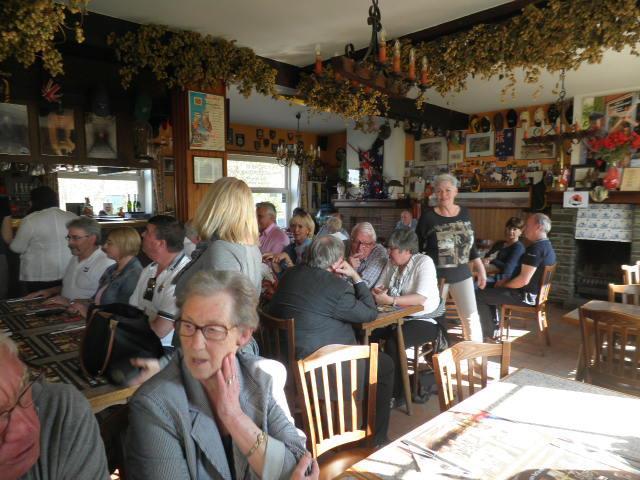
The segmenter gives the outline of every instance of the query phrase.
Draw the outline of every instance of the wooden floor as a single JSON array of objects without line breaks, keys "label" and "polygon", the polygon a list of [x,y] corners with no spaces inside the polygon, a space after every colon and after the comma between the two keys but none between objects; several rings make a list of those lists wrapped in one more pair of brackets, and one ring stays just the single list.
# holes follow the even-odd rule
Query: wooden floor
[{"label": "wooden floor", "polygon": [[[562,322],[561,317],[566,311],[555,305],[549,305],[549,324],[551,340],[551,346],[545,350],[545,356],[541,355],[541,350],[534,322],[518,323],[514,322],[511,329],[510,338],[512,342],[511,368],[526,368],[570,379],[575,379],[575,370],[580,342],[580,332],[578,326],[568,325]],[[426,404],[414,404],[414,412],[413,416],[408,416],[403,409],[392,410],[388,437],[392,440],[396,439],[440,413],[439,408],[437,394],[433,394]],[[449,334],[453,341],[461,339],[460,327],[449,329]],[[489,372],[497,377],[499,364],[490,365]]]}]

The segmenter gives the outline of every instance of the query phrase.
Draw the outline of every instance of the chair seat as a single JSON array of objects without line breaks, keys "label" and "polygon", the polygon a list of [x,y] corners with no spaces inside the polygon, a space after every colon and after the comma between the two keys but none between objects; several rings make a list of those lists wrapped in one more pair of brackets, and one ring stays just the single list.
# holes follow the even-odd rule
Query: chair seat
[{"label": "chair seat", "polygon": [[356,463],[374,453],[376,449],[367,447],[356,447],[354,448],[348,448],[335,452],[328,452],[319,458],[320,476],[320,480],[329,480],[335,478]]}]

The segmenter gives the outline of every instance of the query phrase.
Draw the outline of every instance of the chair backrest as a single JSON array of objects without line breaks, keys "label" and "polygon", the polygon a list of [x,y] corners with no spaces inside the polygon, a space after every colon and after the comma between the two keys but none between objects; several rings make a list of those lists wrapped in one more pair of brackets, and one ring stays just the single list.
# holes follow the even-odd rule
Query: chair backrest
[{"label": "chair backrest", "polygon": [[640,284],[640,261],[636,261],[635,265],[622,265],[621,268],[623,271],[623,280],[624,284]]},{"label": "chair backrest", "polygon": [[[438,386],[438,392],[441,412],[447,410],[452,406],[465,398],[464,387],[461,362],[466,360],[467,366],[467,373],[466,377],[468,396],[472,395],[476,391],[486,387],[488,378],[487,369],[489,357],[500,357],[501,364],[500,371],[500,379],[508,374],[510,359],[511,344],[507,342],[492,344],[468,341],[464,341],[454,345],[446,350],[433,356],[433,360],[436,379]],[[476,380],[480,380],[480,385],[476,384]],[[455,393],[453,382],[455,377]]]},{"label": "chair backrest", "polygon": [[295,328],[294,319],[281,319],[268,314],[259,309],[258,312],[260,320],[260,325],[254,335],[259,346],[261,355],[266,358],[276,360],[285,365],[287,369],[287,380],[285,386],[290,407],[292,412],[295,412],[296,385],[294,372],[296,363],[295,354]]},{"label": "chair backrest", "polygon": [[593,310],[581,306],[580,310],[580,322],[582,338],[582,347],[583,361],[585,368],[585,381],[591,383],[638,396],[640,396],[640,318],[632,314],[603,310]]},{"label": "chair backrest", "polygon": [[611,302],[618,302],[618,294],[620,299],[620,303],[627,304],[640,305],[640,284],[609,284],[608,289],[608,300]]},{"label": "chair backrest", "polygon": [[551,284],[554,273],[556,268],[556,263],[545,267],[542,274],[540,282],[540,287],[538,301],[538,305],[544,305],[548,299],[551,289]]},{"label": "chair backrest", "polygon": [[[309,437],[312,455],[316,458],[328,450],[353,442],[367,438],[371,440],[374,434],[377,381],[378,347],[377,342],[365,346],[355,345],[330,345],[323,347],[304,359],[298,361],[296,380],[304,400],[304,416],[306,431]],[[361,429],[358,419],[362,418],[362,402],[356,402],[356,391],[359,383],[357,379],[358,372],[357,363],[359,359],[369,359],[369,376],[367,386],[367,424]],[[348,374],[348,382],[343,382],[343,373]],[[345,392],[345,385],[350,385],[350,390]]]}]

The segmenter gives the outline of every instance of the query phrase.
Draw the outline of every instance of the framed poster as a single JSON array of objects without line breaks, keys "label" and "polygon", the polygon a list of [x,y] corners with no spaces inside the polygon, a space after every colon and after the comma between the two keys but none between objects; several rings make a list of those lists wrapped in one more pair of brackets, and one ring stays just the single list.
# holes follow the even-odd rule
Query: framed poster
[{"label": "framed poster", "polygon": [[207,157],[193,156],[194,179],[194,183],[213,183],[217,180],[223,177],[223,159],[219,157]]},{"label": "framed poster", "polygon": [[60,111],[51,111],[50,113],[39,116],[39,126],[40,150],[43,155],[66,156],[70,156],[74,155],[77,141],[76,136],[76,129],[73,109],[66,108]]},{"label": "framed poster", "polygon": [[477,157],[492,156],[494,153],[494,132],[489,131],[487,132],[468,134],[466,137],[466,157]]},{"label": "framed poster", "polygon": [[92,113],[85,114],[85,129],[87,157],[109,159],[117,159],[116,127],[116,116],[110,116],[102,117]]},{"label": "framed poster", "polygon": [[[523,128],[516,128],[515,149],[515,159],[527,160],[540,159],[555,159],[555,144],[550,142],[548,143],[524,143],[525,131]],[[547,131],[552,131],[543,126],[542,128],[538,127],[527,128],[527,133],[528,137],[537,136],[542,136]]]},{"label": "framed poster", "polygon": [[226,129],[225,120],[225,101],[224,96],[208,94],[199,92],[188,91],[190,130],[189,136],[190,140],[189,148],[197,150],[224,151],[226,139],[225,138]]},{"label": "framed poster", "polygon": [[447,164],[448,152],[447,142],[445,137],[435,137],[433,138],[428,138],[415,142],[415,154],[414,158],[416,166]]},{"label": "framed poster", "polygon": [[0,103],[0,154],[21,155],[30,155],[29,140],[28,109],[26,105],[5,103]]},{"label": "framed poster", "polygon": [[448,153],[448,163],[456,165],[454,164],[462,163],[464,159],[463,151],[461,150],[450,150]]}]

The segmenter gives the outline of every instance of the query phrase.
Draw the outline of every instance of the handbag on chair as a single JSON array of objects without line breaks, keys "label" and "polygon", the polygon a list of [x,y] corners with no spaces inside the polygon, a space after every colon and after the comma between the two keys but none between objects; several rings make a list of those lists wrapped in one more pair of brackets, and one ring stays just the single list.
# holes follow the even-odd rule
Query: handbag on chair
[{"label": "handbag on chair", "polygon": [[119,385],[126,384],[139,373],[139,369],[131,365],[130,360],[134,358],[160,358],[163,354],[163,349],[160,340],[156,334],[150,327],[147,316],[142,310],[127,304],[116,303],[114,304],[94,306],[88,312],[86,328],[80,345],[80,363],[83,370],[88,376],[94,377],[104,375],[112,383]]}]

